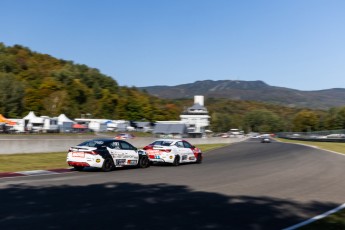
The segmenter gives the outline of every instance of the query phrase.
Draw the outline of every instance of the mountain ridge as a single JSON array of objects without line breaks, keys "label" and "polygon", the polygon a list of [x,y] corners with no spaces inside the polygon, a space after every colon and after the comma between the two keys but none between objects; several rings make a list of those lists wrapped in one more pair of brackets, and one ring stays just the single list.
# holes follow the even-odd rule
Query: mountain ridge
[{"label": "mountain ridge", "polygon": [[235,100],[250,100],[270,103],[294,107],[303,107],[315,109],[328,109],[334,107],[345,106],[345,88],[337,88],[318,90],[306,91],[276,86],[272,86],[260,80],[253,81],[233,80],[203,80],[201,81],[196,81],[193,83],[182,84],[174,86],[157,86],[137,87],[141,90],[144,90],[150,94],[161,98],[172,99],[192,98],[195,95],[203,95],[209,98],[223,98]]}]

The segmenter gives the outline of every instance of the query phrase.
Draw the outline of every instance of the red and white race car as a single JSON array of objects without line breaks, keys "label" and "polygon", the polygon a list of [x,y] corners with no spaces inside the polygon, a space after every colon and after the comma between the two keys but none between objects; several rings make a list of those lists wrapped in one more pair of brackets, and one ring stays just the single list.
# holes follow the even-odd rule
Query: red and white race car
[{"label": "red and white race car", "polygon": [[159,139],[148,145],[143,148],[145,150],[149,157],[150,162],[155,163],[169,163],[177,166],[181,163],[192,163],[190,162],[201,163],[202,161],[202,154],[201,150],[188,142],[184,140],[178,139]]}]

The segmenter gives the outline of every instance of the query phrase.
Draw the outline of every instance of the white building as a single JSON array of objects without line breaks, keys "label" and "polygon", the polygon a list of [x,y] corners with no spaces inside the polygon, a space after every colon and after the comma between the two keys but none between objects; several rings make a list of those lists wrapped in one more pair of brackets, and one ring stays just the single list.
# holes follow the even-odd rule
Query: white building
[{"label": "white building", "polygon": [[181,122],[186,124],[187,126],[189,136],[196,137],[200,137],[204,135],[205,133],[206,127],[208,127],[210,123],[209,122],[210,117],[207,110],[204,106],[204,96],[196,95],[198,96],[194,96],[194,104],[193,106],[188,108],[180,115],[181,121]]}]

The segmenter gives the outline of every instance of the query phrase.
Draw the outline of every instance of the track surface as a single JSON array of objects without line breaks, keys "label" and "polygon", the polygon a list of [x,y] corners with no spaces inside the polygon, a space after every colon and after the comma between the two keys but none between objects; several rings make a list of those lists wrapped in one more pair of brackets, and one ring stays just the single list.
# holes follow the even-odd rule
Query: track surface
[{"label": "track surface", "polygon": [[0,179],[0,229],[80,229],[84,228],[95,229],[161,229],[169,230],[190,229],[228,229],[265,230],[285,228],[325,212],[345,203],[345,156],[340,155],[304,146],[275,142],[264,144],[255,139],[238,143],[205,154],[202,165],[192,164],[175,167],[169,166],[153,166],[147,169],[123,169],[105,173],[94,170],[62,174]]}]

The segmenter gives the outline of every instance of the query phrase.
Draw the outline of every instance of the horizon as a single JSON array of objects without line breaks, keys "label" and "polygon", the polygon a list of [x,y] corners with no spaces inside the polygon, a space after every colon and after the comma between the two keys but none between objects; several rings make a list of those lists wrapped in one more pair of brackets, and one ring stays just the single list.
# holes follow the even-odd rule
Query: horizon
[{"label": "horizon", "polygon": [[[189,84],[193,84],[197,82],[210,81],[231,81],[248,82],[262,82],[268,85],[269,86],[273,87],[286,88],[294,90],[303,91],[319,91],[337,89],[345,89],[345,87],[343,88],[340,87],[334,88],[317,89],[313,90],[301,90],[287,87],[283,86],[271,85],[266,82],[262,80],[236,80],[224,79],[214,80],[210,79],[206,79],[204,80],[196,80],[193,82],[180,84],[172,85],[154,85],[150,86],[136,87],[139,88],[158,87],[172,87]],[[121,84],[120,86],[122,86]]]}]

